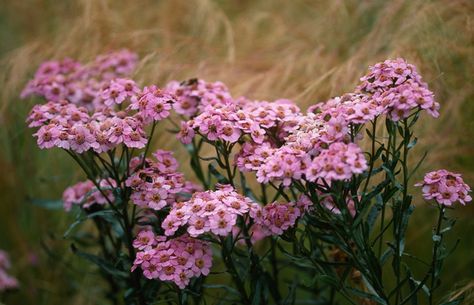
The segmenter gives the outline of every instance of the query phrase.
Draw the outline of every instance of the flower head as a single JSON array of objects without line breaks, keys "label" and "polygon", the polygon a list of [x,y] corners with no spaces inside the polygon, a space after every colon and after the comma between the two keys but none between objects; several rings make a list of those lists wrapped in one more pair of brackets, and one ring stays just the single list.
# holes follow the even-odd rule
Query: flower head
[{"label": "flower head", "polygon": [[452,206],[456,201],[464,205],[472,200],[472,197],[468,194],[471,192],[471,188],[464,182],[460,174],[457,174],[443,169],[435,171],[426,174],[423,181],[414,185],[422,187],[423,197],[427,200],[434,199],[439,204],[447,206]]}]

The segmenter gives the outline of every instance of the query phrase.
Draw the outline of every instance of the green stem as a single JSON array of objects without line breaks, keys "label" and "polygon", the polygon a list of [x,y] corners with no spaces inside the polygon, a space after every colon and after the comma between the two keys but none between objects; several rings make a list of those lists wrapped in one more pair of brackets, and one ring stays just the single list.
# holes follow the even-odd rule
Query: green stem
[{"label": "green stem", "polygon": [[433,300],[434,290],[436,289],[435,284],[439,274],[437,274],[436,267],[436,266],[438,259],[438,251],[439,247],[441,244],[443,235],[440,233],[443,219],[444,217],[445,212],[445,208],[443,205],[439,205],[439,213],[436,230],[436,235],[438,239],[439,236],[439,240],[435,240],[434,243],[432,258],[431,269],[431,281],[429,299],[429,304],[431,305],[433,304]]},{"label": "green stem", "polygon": [[237,289],[239,292],[242,303],[243,304],[250,304],[250,300],[246,291],[244,282],[242,280],[237,272],[237,271],[230,253],[227,252],[225,240],[221,237],[221,253],[224,263],[229,270],[233,280],[236,285]]},{"label": "green stem", "polygon": [[150,147],[151,141],[153,137],[154,133],[157,123],[156,121],[153,121],[152,126],[152,128],[149,136],[148,141],[145,147],[144,153],[141,165],[140,164],[140,168],[142,168],[145,166],[146,158],[148,152]]}]

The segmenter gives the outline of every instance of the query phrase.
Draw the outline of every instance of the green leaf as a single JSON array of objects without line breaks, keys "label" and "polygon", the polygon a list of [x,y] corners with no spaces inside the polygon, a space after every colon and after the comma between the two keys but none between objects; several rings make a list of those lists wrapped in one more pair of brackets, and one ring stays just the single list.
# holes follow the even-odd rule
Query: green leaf
[{"label": "green leaf", "polygon": [[415,286],[419,286],[421,285],[421,287],[422,291],[424,291],[427,296],[430,296],[430,289],[424,284],[422,285],[420,284],[422,284],[421,281],[416,280],[412,277],[410,277],[410,281],[414,283],[415,284],[417,285]]},{"label": "green leaf", "polygon": [[82,210],[79,210],[76,216],[76,220],[70,225],[63,235],[63,238],[67,238],[72,231],[74,229],[80,224],[86,220],[88,218],[84,217]]},{"label": "green leaf", "polygon": [[101,257],[95,255],[80,251],[73,245],[75,244],[71,244],[71,249],[73,253],[91,262],[96,265],[100,268],[105,272],[115,277],[119,278],[124,279],[128,278],[129,274],[129,273],[118,269],[110,263]]},{"label": "green leaf", "polygon": [[380,264],[383,266],[388,259],[394,254],[394,250],[392,248],[388,248],[382,255],[380,259]]},{"label": "green leaf", "polygon": [[386,301],[380,297],[376,295],[365,292],[357,289],[348,287],[348,288],[345,289],[350,292],[359,297],[371,300],[383,305],[388,305]]},{"label": "green leaf", "polygon": [[282,301],[282,305],[288,305],[295,304],[296,292],[296,290],[298,282],[297,278],[294,278],[291,285],[290,284],[289,289],[287,297],[283,300]]},{"label": "green leaf", "polygon": [[376,198],[376,202],[372,207],[367,217],[367,223],[369,231],[370,233],[383,207],[383,205],[382,196],[379,194],[377,194],[375,198]]},{"label": "green leaf", "polygon": [[223,176],[215,167],[212,163],[208,165],[209,173],[217,179],[218,183],[225,184],[229,184],[229,183],[228,179]]},{"label": "green leaf", "polygon": [[201,287],[209,289],[221,289],[225,290],[230,293],[237,295],[240,295],[239,291],[229,286],[222,284],[205,284]]},{"label": "green leaf", "polygon": [[413,294],[410,299],[412,305],[418,305],[418,297],[416,293],[416,289],[417,285],[416,284],[410,276],[409,283],[410,292],[413,293]]},{"label": "green leaf", "polygon": [[407,146],[408,150],[409,149],[413,148],[416,144],[418,139],[415,137]]}]

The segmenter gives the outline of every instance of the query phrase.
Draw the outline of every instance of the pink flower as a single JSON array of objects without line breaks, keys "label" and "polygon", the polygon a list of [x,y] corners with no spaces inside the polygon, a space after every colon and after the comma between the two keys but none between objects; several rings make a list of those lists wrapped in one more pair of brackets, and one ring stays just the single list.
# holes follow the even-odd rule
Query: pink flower
[{"label": "pink flower", "polygon": [[188,125],[188,123],[182,121],[181,123],[181,127],[177,135],[178,140],[182,142],[184,144],[190,144],[195,135],[195,131]]},{"label": "pink flower", "polygon": [[399,58],[395,60],[387,60],[383,63],[379,63],[369,69],[369,74],[361,78],[362,83],[358,86],[357,91],[369,94],[380,106],[385,108],[385,111],[392,120],[397,121],[405,118],[409,116],[411,110],[415,109],[426,110],[429,114],[435,118],[439,116],[438,110],[440,106],[434,99],[434,94],[428,88],[427,84],[422,81],[421,77],[416,70],[416,67]]},{"label": "pink flower", "polygon": [[177,101],[174,105],[175,111],[179,114],[191,117],[197,113],[197,109],[201,111],[209,106],[216,108],[223,104],[230,102],[232,98],[228,90],[223,83],[219,82],[210,83],[203,80],[191,79],[190,80],[180,83],[173,81],[166,86],[166,89],[177,97]]},{"label": "pink flower", "polygon": [[58,140],[59,136],[61,132],[61,128],[54,124],[48,124],[50,125],[45,125],[40,128],[37,133],[33,135],[37,137],[37,142],[38,146],[42,149],[49,149],[55,146]]},{"label": "pink flower", "polygon": [[[209,249],[198,249],[194,254],[194,258],[195,258],[194,264],[192,267],[192,269],[198,277],[202,274],[202,275],[207,276],[209,273],[212,266],[212,257],[209,252],[210,252]],[[206,253],[206,250],[207,250],[208,253]]]},{"label": "pink flower", "polygon": [[7,274],[8,273],[4,270],[0,270],[0,292],[3,292],[7,290],[10,290],[18,288],[19,284],[16,278],[13,277]]},{"label": "pink flower", "polygon": [[196,237],[209,231],[210,229],[210,225],[206,219],[202,217],[196,216],[191,216],[188,222],[189,226],[187,230],[191,237]]},{"label": "pink flower", "polygon": [[92,148],[96,148],[100,146],[96,141],[95,137],[91,132],[85,125],[81,124],[75,124],[69,131],[69,145],[72,150],[78,153],[82,153]]},{"label": "pink flower", "polygon": [[136,128],[138,129],[132,130],[129,134],[125,134],[124,139],[124,143],[127,147],[132,148],[139,148],[137,149],[143,148],[146,146],[147,140],[146,136],[144,132],[141,128]]},{"label": "pink flower", "polygon": [[5,270],[10,268],[11,266],[10,260],[8,255],[6,251],[0,249],[0,269],[4,269]]},{"label": "pink flower", "polygon": [[435,199],[436,202],[442,205],[451,206],[457,201],[464,205],[468,202],[472,201],[472,198],[469,194],[471,191],[470,187],[464,182],[460,174],[458,174],[443,169],[431,172],[430,172],[425,175],[423,182],[415,184],[415,186],[422,186],[423,197],[427,200]]},{"label": "pink flower", "polygon": [[209,218],[209,226],[212,233],[219,236],[225,236],[229,234],[232,230],[233,226],[236,224],[236,220],[237,218],[236,214],[227,214],[225,211],[222,210],[218,211]]},{"label": "pink flower", "polygon": [[[74,205],[78,205],[86,209],[90,207],[95,204],[103,205],[108,202],[101,192],[98,190],[93,182],[89,180],[87,180],[69,187],[64,191],[62,196],[64,209],[67,211],[70,211]],[[111,179],[103,179],[98,181],[103,193],[107,196],[108,200],[113,201],[114,197],[113,193],[109,188],[116,187],[116,183]]]},{"label": "pink flower", "polygon": [[206,136],[208,140],[213,141],[217,140],[222,134],[222,128],[223,128],[220,117],[216,116],[211,117],[203,120],[202,124],[200,125],[199,126],[199,132],[205,136]]},{"label": "pink flower", "polygon": [[152,154],[156,158],[157,162],[154,164],[158,170],[164,173],[168,173],[176,171],[178,167],[178,163],[176,159],[173,157],[173,153],[169,151],[162,150],[158,150]]},{"label": "pink flower", "polygon": [[122,83],[113,80],[108,84],[106,86],[100,94],[100,97],[105,105],[110,107],[116,104],[121,104],[127,99],[128,95]]},{"label": "pink flower", "polygon": [[233,143],[237,142],[239,139],[241,135],[241,131],[237,128],[233,127],[230,123],[224,123],[222,129],[221,139],[228,142]]},{"label": "pink flower", "polygon": [[123,143],[127,135],[129,135],[132,133],[133,129],[126,121],[116,117],[112,121],[112,126],[109,130],[109,141],[114,144],[119,144]]},{"label": "pink flower", "polygon": [[166,206],[167,205],[167,201],[166,201],[168,194],[166,190],[162,189],[154,189],[147,193],[147,197],[148,205],[151,208],[155,210],[160,210]]},{"label": "pink flower", "polygon": [[149,230],[143,230],[138,234],[136,238],[133,242],[133,247],[140,250],[149,249],[155,245],[156,245],[155,235],[154,235],[153,231]]},{"label": "pink flower", "polygon": [[162,90],[153,85],[154,86],[145,87],[139,97],[130,104],[129,108],[134,110],[138,110],[140,115],[141,115],[146,123],[153,121],[158,121],[162,120],[170,115],[170,111],[174,102],[175,104],[175,97],[167,91]]},{"label": "pink flower", "polygon": [[0,293],[4,292],[4,291],[18,288],[19,285],[17,279],[11,276],[7,273],[7,271],[11,266],[8,254],[4,251],[0,249]]}]

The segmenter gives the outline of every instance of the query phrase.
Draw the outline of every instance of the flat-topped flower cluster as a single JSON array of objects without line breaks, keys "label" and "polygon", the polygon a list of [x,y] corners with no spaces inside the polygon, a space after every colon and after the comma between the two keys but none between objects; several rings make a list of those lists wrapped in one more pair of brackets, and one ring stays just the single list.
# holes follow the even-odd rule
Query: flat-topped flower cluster
[{"label": "flat-topped flower cluster", "polygon": [[133,244],[134,247],[139,250],[133,264],[132,271],[139,267],[141,268],[145,277],[149,279],[159,279],[162,281],[173,281],[179,288],[184,289],[188,285],[191,278],[209,274],[212,263],[212,251],[209,243],[183,235],[173,239],[168,239],[164,236],[157,236],[152,231],[144,230],[139,233]]},{"label": "flat-topped flower cluster", "polygon": [[468,194],[471,192],[471,188],[465,183],[460,174],[455,173],[442,169],[441,170],[433,171],[426,174],[423,181],[415,185],[422,187],[423,197],[427,200],[431,200],[433,199],[441,205],[450,206],[457,202],[459,202],[464,205],[468,202],[472,201],[472,197]]},{"label": "flat-topped flower cluster", "polygon": [[243,233],[235,230],[239,215],[243,221],[251,221],[256,225],[250,228],[250,232],[259,231],[256,235],[262,238],[266,236],[276,235],[280,235],[289,228],[295,225],[297,220],[308,208],[308,204],[307,200],[301,200],[297,203],[292,202],[284,203],[276,203],[269,204],[263,207],[249,198],[237,193],[233,187],[229,185],[219,185],[216,191],[210,191],[194,193],[189,201],[175,203],[162,224],[162,228],[167,236],[172,236],[181,227],[185,227],[188,234],[192,237],[198,237],[209,232],[216,236],[220,236],[224,237],[233,232],[239,234]]},{"label": "flat-topped flower cluster", "polygon": [[189,194],[201,188],[197,185],[185,180],[184,174],[177,171],[178,167],[178,161],[173,157],[172,152],[162,150],[158,150],[152,154],[155,160],[150,158],[146,158],[143,164],[133,164],[141,161],[141,158],[134,158],[131,162],[130,168],[136,169],[125,182],[125,186],[132,188],[132,194],[130,198],[133,203],[143,208],[147,207],[154,210],[160,210],[182,199],[182,194]]}]

